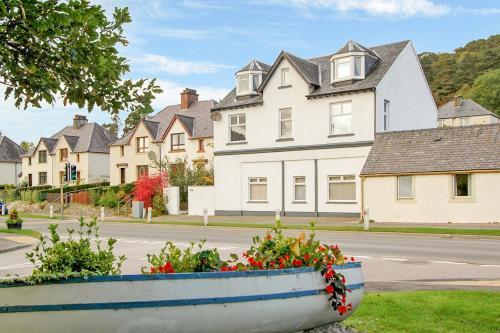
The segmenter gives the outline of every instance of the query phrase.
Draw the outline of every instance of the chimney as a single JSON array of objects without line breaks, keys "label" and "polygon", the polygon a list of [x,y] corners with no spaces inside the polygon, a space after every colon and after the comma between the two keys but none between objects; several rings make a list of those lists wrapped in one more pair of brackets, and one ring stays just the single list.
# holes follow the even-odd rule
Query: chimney
[{"label": "chimney", "polygon": [[75,115],[73,121],[73,127],[74,129],[78,129],[80,128],[84,125],[88,123],[86,116],[82,115]]},{"label": "chimney", "polygon": [[181,93],[181,101],[180,106],[181,110],[188,109],[192,103],[198,101],[198,95],[194,89],[185,88]]},{"label": "chimney", "polygon": [[462,102],[462,96],[458,95],[456,95],[453,100],[454,102],[454,107],[458,107],[461,106]]}]

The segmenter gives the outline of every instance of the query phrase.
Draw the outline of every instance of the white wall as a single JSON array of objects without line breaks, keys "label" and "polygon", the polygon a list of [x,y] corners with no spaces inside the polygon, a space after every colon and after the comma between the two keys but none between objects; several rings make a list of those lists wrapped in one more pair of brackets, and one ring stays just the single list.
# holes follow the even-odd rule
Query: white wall
[{"label": "white wall", "polygon": [[[500,119],[492,115],[484,115],[482,116],[475,116],[467,117],[469,122],[469,125],[490,124],[500,123]],[[460,116],[455,118],[451,118],[441,119],[442,123],[443,124],[438,127],[458,127],[462,126],[461,120]]]},{"label": "white wall", "polygon": [[375,177],[366,177],[364,182],[365,206],[369,208],[370,218],[378,222],[387,222],[446,223],[450,222],[457,223],[481,223],[500,222],[500,206],[499,202],[500,194],[500,186],[491,186],[495,184],[500,184],[500,172],[495,173],[478,173],[472,174],[472,199],[455,199],[452,195],[452,174],[432,175],[414,175],[414,199],[397,199],[396,194],[397,185],[395,176]]},{"label": "white wall", "polygon": [[0,184],[8,184],[17,185],[18,181],[18,177],[17,176],[21,171],[21,163],[9,162],[0,162]]},{"label": "white wall", "polygon": [[109,154],[101,153],[88,153],[83,155],[87,155],[88,163],[88,183],[92,183],[105,181],[109,181],[110,177],[109,172],[110,174],[110,167],[109,169],[110,159]]},{"label": "white wall", "polygon": [[209,216],[214,216],[214,186],[188,186],[188,203],[189,201],[188,214],[191,215],[202,216],[205,207]]},{"label": "white wall", "polygon": [[437,108],[434,101],[429,87],[416,53],[411,43],[409,43],[397,58],[379,84],[376,89],[376,95],[377,103],[376,107],[377,119],[376,124],[377,132],[383,132],[383,121],[384,99],[390,100],[390,123],[389,130],[391,131],[427,128],[433,128],[437,126]]}]

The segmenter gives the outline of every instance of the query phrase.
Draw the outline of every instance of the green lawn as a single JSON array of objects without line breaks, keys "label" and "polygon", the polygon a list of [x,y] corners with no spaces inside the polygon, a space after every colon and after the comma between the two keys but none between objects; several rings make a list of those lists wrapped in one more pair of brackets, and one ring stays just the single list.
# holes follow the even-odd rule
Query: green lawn
[{"label": "green lawn", "polygon": [[0,234],[4,233],[15,234],[33,237],[38,238],[41,236],[41,233],[33,230],[24,229],[18,230],[14,229],[0,228]]},{"label": "green lawn", "polygon": [[[455,235],[475,235],[496,236],[500,236],[500,229],[472,229],[456,228],[434,227],[421,227],[417,226],[413,227],[370,226],[370,232],[385,232],[392,233],[396,232],[405,233],[428,234],[441,234],[446,235],[450,234]],[[232,227],[255,228],[270,228],[275,225],[271,223],[256,223],[234,222],[213,222],[209,221],[209,227]],[[334,226],[316,225],[315,230],[335,231],[363,231],[363,226],[361,225],[345,226]],[[161,221],[160,221],[153,221],[152,224],[178,225],[199,226],[203,226],[202,222]],[[284,222],[281,227],[284,229],[297,229],[301,230],[306,229],[310,229],[310,225],[288,225]],[[129,219],[125,220],[107,220],[107,222],[145,223],[145,220],[141,219],[136,219],[134,220]]]},{"label": "green lawn", "polygon": [[500,292],[470,291],[418,291],[416,292],[401,292],[369,293],[365,295],[361,305],[351,317],[343,323],[347,326],[352,327],[363,333],[377,333],[382,332],[386,333],[397,332],[420,333],[491,333],[500,333]]}]

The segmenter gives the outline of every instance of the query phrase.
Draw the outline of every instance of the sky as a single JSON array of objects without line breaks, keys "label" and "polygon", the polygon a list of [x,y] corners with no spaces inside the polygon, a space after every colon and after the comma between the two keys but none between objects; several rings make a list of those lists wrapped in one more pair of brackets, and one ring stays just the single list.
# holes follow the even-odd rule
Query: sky
[{"label": "sky", "polygon": [[[164,92],[155,99],[153,106],[156,113],[168,105],[179,103],[181,89],[188,87],[198,90],[201,99],[222,99],[235,84],[235,72],[253,59],[259,60],[271,65],[281,50],[286,50],[300,57],[309,58],[334,53],[350,39],[368,47],[410,39],[418,52],[449,52],[469,41],[500,33],[500,1],[495,0],[319,0],[97,0],[89,0],[102,6],[110,15],[115,7],[128,7],[133,21],[125,27],[125,33],[130,45],[120,48],[120,53],[129,60],[131,70],[127,79],[156,78]],[[74,114],[86,114],[90,122],[109,123],[109,115],[97,109],[90,113],[71,106],[65,108],[59,100],[53,105],[44,105],[40,108],[16,109],[13,102],[2,98],[0,102],[0,131],[17,142],[25,140],[37,143],[40,136],[49,137],[63,127],[71,124]],[[0,93],[3,97],[4,87],[0,86]],[[121,113],[123,120],[127,114]]]}]

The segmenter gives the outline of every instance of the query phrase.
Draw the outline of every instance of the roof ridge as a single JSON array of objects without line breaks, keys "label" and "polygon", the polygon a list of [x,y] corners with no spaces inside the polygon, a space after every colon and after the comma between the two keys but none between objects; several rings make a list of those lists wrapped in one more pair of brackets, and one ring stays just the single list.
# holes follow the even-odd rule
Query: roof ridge
[{"label": "roof ridge", "polygon": [[465,126],[455,126],[437,127],[420,129],[402,130],[394,131],[382,132],[376,133],[376,135],[381,136],[385,136],[402,133],[423,132],[436,130],[443,131],[450,131],[454,130],[456,131],[460,130],[476,128],[483,127],[493,127],[498,126],[500,129],[500,123],[494,123],[492,124],[480,124]]}]

